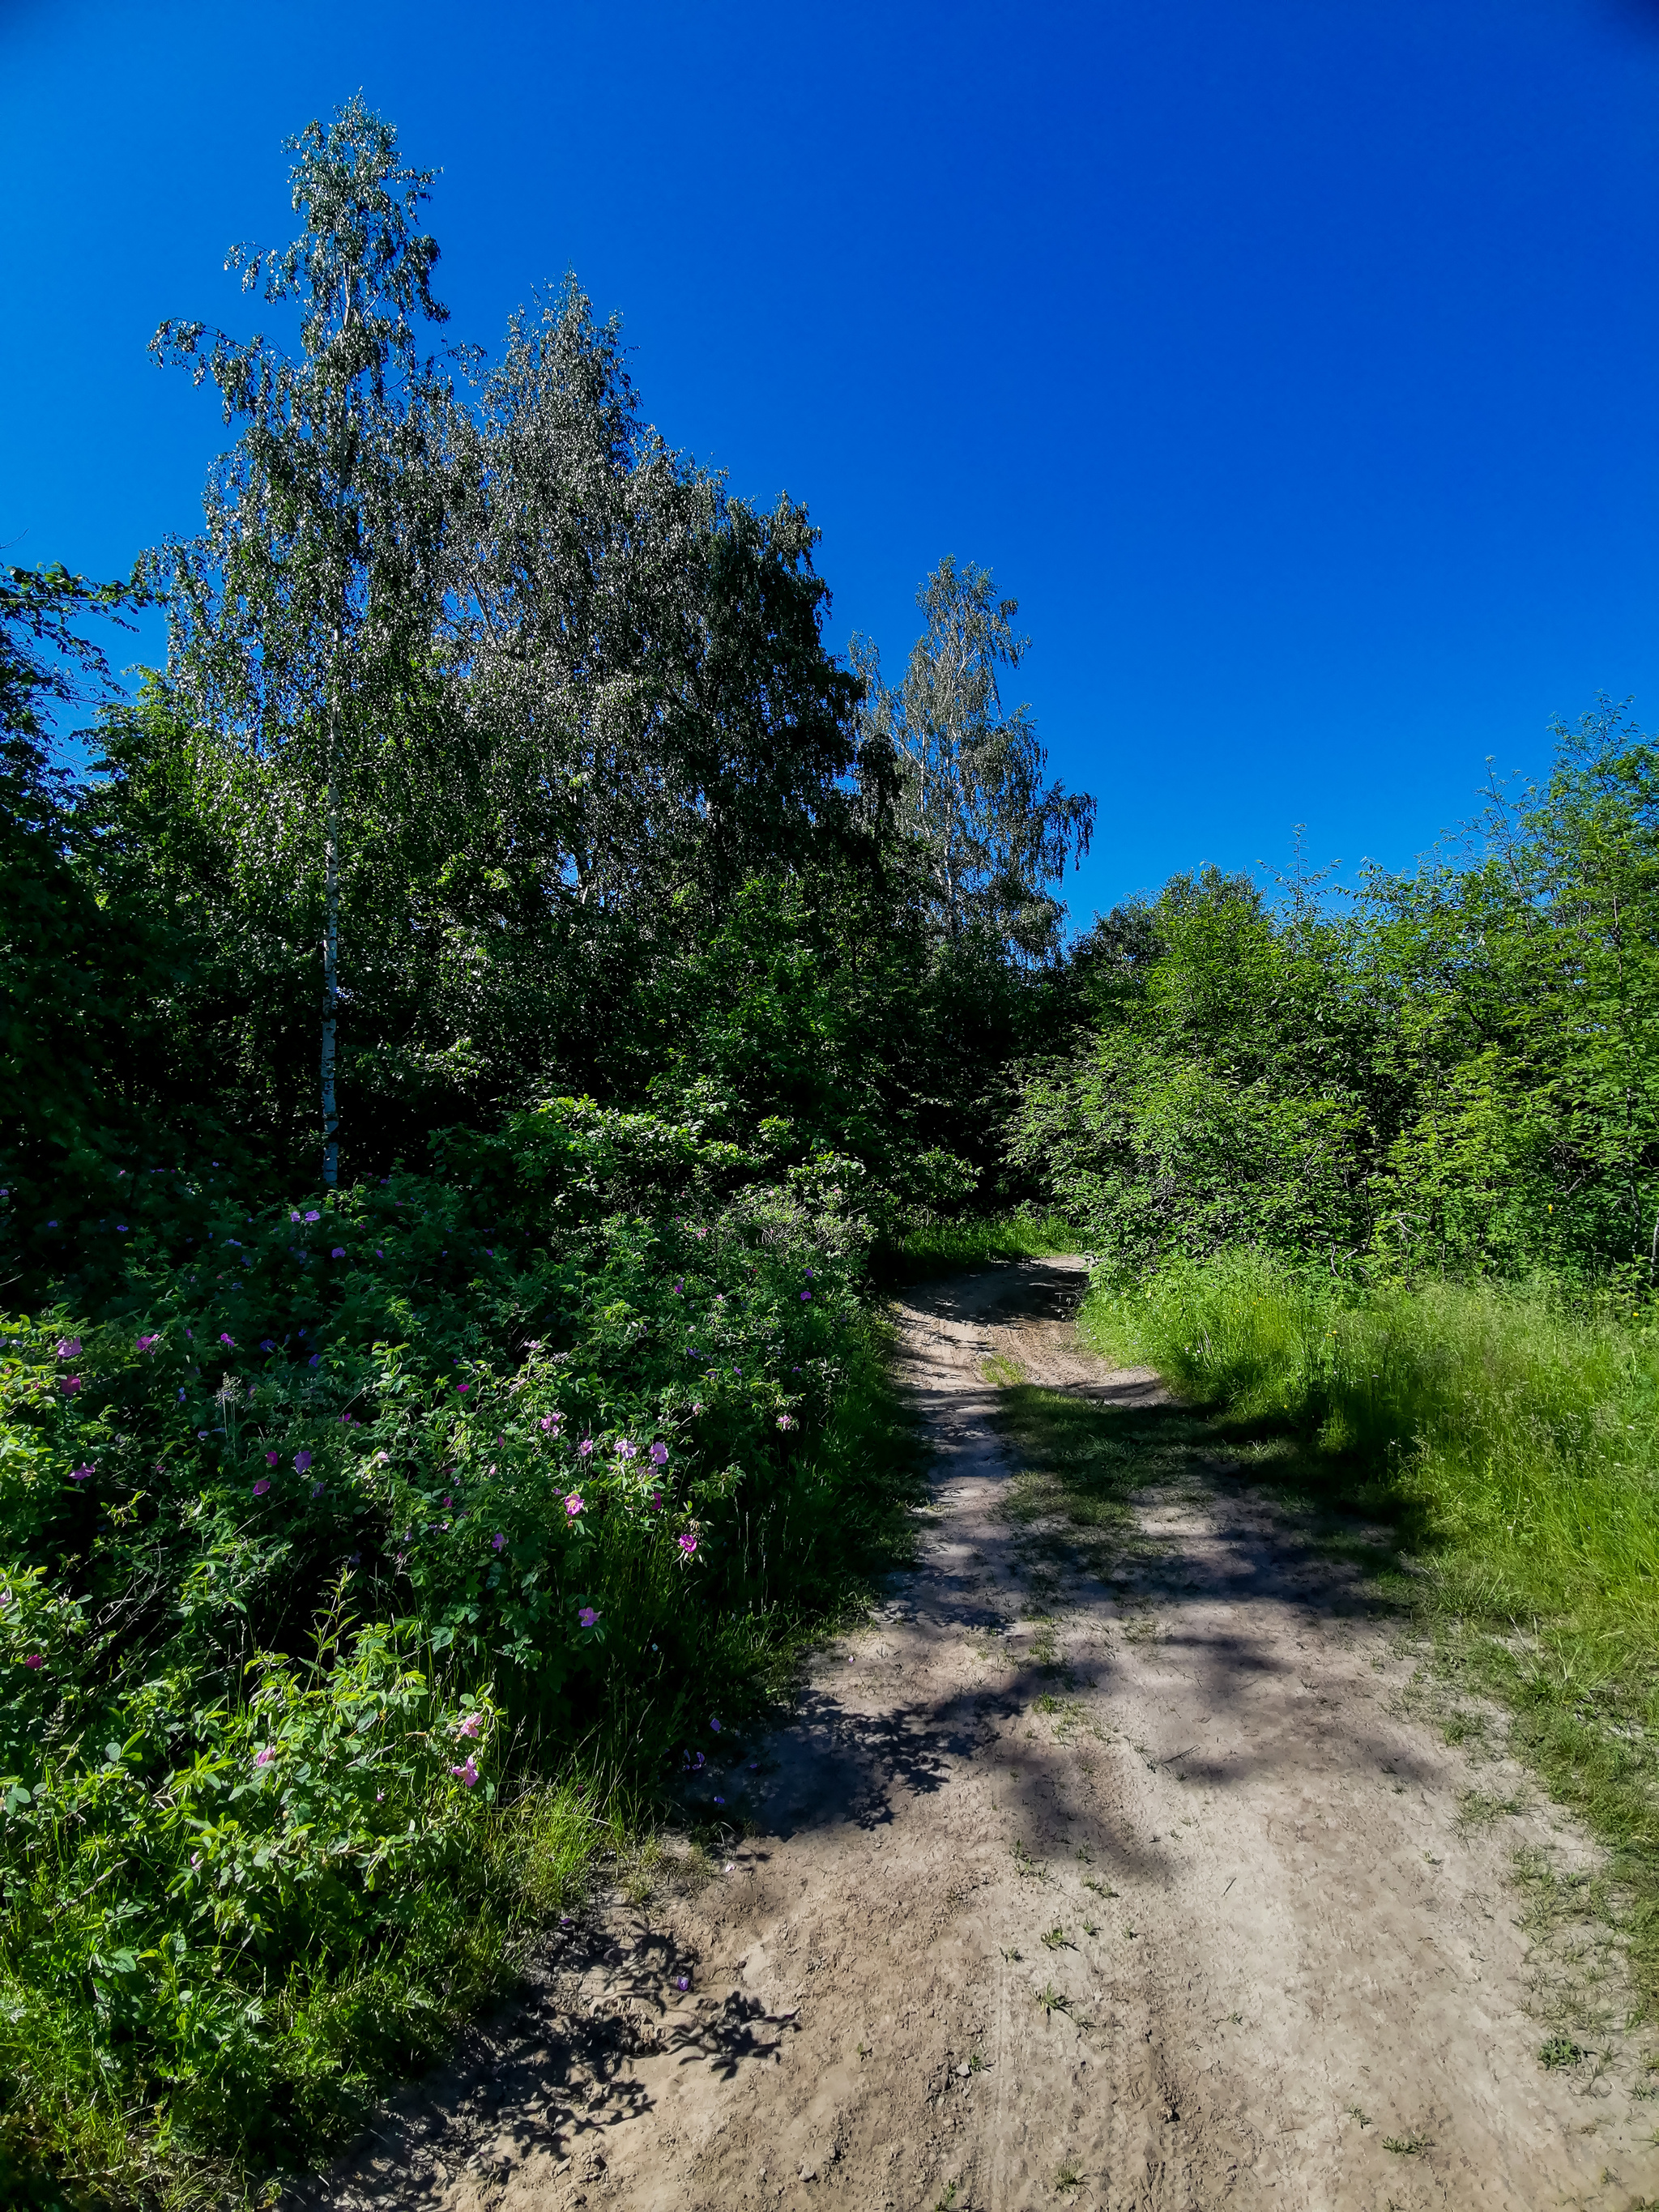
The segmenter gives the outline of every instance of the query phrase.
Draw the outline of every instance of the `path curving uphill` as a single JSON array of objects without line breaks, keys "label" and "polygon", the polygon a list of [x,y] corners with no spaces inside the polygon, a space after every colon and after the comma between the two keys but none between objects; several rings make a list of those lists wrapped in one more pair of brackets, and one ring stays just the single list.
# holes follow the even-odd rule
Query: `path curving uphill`
[{"label": "path curving uphill", "polygon": [[[1550,1955],[1523,1931],[1514,1858],[1561,1870],[1593,1865],[1594,1850],[1501,1754],[1449,1746],[1408,1694],[1419,1658],[1365,1605],[1352,1576],[1253,1490],[1188,1461],[1136,1498],[1137,1547],[1114,1577],[1006,1507],[1016,1471],[988,1371],[1069,1390],[1131,1418],[1166,1403],[1154,1375],[1106,1369],[1074,1335],[1081,1264],[1062,1258],[921,1285],[899,1302],[901,1374],[937,1446],[935,1500],[919,1560],[863,1630],[821,1650],[799,1711],[750,1792],[750,1833],[703,1882],[637,1906],[616,1899],[600,1928],[551,1965],[526,2010],[388,2113],[368,2154],[333,2176],[321,2199],[335,2205],[699,2212],[840,2205],[870,2212],[1000,2212],[1059,2203],[1106,2212],[1589,2207],[1621,2212],[1659,2194],[1659,2156],[1632,2051],[1546,2067],[1551,1957],[1565,1957],[1616,2007],[1618,1972],[1570,1942]],[[1522,1809],[1473,1825],[1470,1803]]]}]

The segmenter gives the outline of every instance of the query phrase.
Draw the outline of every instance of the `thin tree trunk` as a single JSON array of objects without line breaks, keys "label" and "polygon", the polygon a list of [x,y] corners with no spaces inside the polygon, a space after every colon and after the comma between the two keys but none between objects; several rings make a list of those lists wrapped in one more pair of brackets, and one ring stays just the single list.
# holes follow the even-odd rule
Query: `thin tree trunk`
[{"label": "thin tree trunk", "polygon": [[336,1093],[336,1053],[338,987],[338,796],[336,765],[337,671],[339,641],[337,630],[334,647],[335,669],[331,672],[328,716],[327,805],[325,826],[325,928],[324,954],[325,993],[321,1036],[320,1074],[324,1127],[323,1180],[326,1188],[335,1188],[338,1176],[337,1112]]}]

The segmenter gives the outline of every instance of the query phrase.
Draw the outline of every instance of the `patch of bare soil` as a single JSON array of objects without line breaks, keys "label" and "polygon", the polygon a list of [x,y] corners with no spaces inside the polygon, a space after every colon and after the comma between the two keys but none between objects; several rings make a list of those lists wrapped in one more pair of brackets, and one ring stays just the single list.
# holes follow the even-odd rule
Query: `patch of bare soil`
[{"label": "patch of bare soil", "polygon": [[[1260,1496],[1215,1473],[1140,1495],[1137,1564],[1109,1584],[1022,1538],[1000,1510],[1012,1474],[987,1366],[1133,1407],[1158,1401],[1155,1376],[1103,1369],[1070,1328],[1082,1273],[1062,1261],[1005,1267],[917,1289],[901,1304],[902,1379],[922,1407],[939,1452],[937,1493],[921,1561],[862,1631],[822,1650],[796,1718],[756,1769],[710,1778],[732,1818],[729,1846],[707,1869],[673,1852],[552,1948],[524,2005],[385,2114],[372,2138],[307,2201],[358,2209],[533,2212],[842,2206],[875,2212],[999,2212],[1057,2203],[1113,2212],[1170,2208],[1632,2208],[1659,2190],[1640,2057],[1617,2035],[1617,1973],[1559,1935],[1543,1976],[1512,1868],[1588,1869],[1595,1852],[1498,1752],[1448,1744],[1411,1694],[1417,1656],[1364,1604],[1353,1577]],[[1582,2055],[1559,2029],[1553,2068],[1540,2062],[1564,1976],[1604,2023]],[[1470,1807],[1522,1807],[1472,1822]]]}]

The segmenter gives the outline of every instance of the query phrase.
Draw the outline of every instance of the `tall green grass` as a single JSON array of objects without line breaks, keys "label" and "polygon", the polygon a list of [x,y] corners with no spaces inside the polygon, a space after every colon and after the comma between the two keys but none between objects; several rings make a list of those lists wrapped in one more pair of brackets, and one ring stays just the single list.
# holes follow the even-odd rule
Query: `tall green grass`
[{"label": "tall green grass", "polygon": [[1635,1963],[1650,2000],[1659,1995],[1659,1329],[1609,1300],[1577,1297],[1549,1282],[1357,1290],[1320,1279],[1259,1251],[1235,1251],[1206,1262],[1175,1265],[1138,1284],[1097,1285],[1084,1309],[1084,1332],[1109,1354],[1152,1365],[1231,1434],[1253,1471],[1393,1524],[1407,1570],[1395,1587],[1419,1615],[1439,1628],[1514,1715],[1512,1741],[1560,1800],[1582,1813],[1613,1849],[1632,1896]]}]

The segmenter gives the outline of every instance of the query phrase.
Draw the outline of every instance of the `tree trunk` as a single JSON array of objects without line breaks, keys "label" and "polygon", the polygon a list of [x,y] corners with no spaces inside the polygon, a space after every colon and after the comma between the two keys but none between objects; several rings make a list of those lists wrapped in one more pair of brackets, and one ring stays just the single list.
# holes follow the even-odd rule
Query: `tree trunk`
[{"label": "tree trunk", "polygon": [[325,924],[324,953],[324,999],[320,1057],[321,1098],[324,1126],[323,1180],[326,1188],[335,1188],[338,1176],[337,1113],[336,1094],[336,1060],[338,933],[338,796],[336,768],[336,729],[338,635],[335,642],[336,665],[330,689],[325,836]]}]

